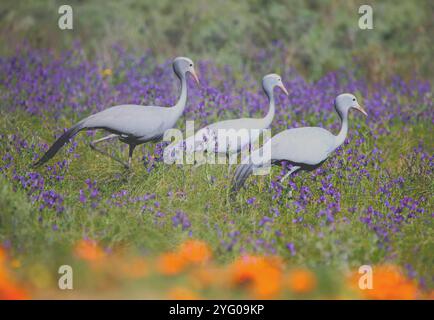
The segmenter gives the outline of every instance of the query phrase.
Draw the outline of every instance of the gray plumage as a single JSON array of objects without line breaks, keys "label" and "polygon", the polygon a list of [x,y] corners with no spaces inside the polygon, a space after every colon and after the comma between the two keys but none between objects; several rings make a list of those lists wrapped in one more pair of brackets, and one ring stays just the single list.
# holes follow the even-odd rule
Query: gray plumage
[{"label": "gray plumage", "polygon": [[[350,94],[341,94],[335,100],[335,108],[342,122],[341,129],[338,135],[334,135],[325,129],[317,127],[305,127],[285,130],[272,137],[262,148],[254,151],[249,158],[243,160],[244,164],[239,165],[235,172],[232,183],[232,190],[237,191],[243,186],[247,178],[252,174],[255,169],[259,169],[271,164],[276,164],[285,161],[291,163],[293,166],[289,172],[282,178],[282,181],[292,173],[299,170],[311,170],[319,166],[344,142],[348,132],[348,114],[350,109],[354,108],[367,115],[363,108],[359,105],[354,95]],[[270,148],[271,154],[271,159],[262,157],[265,148]]]},{"label": "gray plumage", "polygon": [[91,147],[105,154],[105,152],[96,149],[95,145],[102,141],[117,137],[121,141],[129,145],[129,162],[127,167],[131,166],[131,159],[134,148],[138,145],[146,142],[157,141],[163,137],[165,131],[173,127],[182,114],[186,104],[187,96],[186,72],[190,72],[198,83],[198,79],[194,70],[194,64],[190,59],[183,57],[179,57],[173,60],[173,68],[175,73],[181,82],[181,93],[178,101],[176,105],[172,107],[144,106],[138,105],[121,105],[112,107],[90,116],[82,120],[64,133],[33,166],[39,166],[51,159],[59,150],[65,144],[80,131],[87,130],[103,129],[111,133],[109,136],[92,142]]},{"label": "gray plumage", "polygon": [[[172,158],[176,159],[179,155],[178,151],[182,151],[185,148],[186,153],[191,153],[201,151],[210,151],[222,154],[236,154],[245,147],[258,139],[260,135],[260,130],[269,128],[274,118],[275,110],[274,88],[279,86],[287,95],[288,93],[283,83],[280,76],[276,74],[269,74],[263,77],[262,83],[263,89],[269,99],[269,110],[266,116],[262,118],[244,118],[227,120],[214,123],[207,126],[201,129],[194,135],[188,138],[184,141],[180,141],[176,145],[167,147],[165,152],[169,155],[176,154]],[[227,130],[225,134],[219,135],[219,130]],[[254,131],[251,129],[258,129]]]}]

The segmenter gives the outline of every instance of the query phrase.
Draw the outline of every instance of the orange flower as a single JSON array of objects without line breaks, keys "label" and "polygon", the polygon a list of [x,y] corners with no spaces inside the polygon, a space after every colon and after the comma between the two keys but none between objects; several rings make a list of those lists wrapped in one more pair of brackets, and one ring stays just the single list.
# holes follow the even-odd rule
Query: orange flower
[{"label": "orange flower", "polygon": [[199,240],[189,240],[180,245],[179,254],[185,258],[189,262],[193,264],[198,264],[205,263],[209,261],[211,257],[211,251],[207,244]]},{"label": "orange flower", "polygon": [[246,255],[239,258],[232,264],[231,281],[233,284],[238,285],[242,284],[247,283],[254,280],[257,276],[258,272],[263,267],[264,263],[263,258],[255,256]]},{"label": "orange flower", "polygon": [[281,288],[281,271],[274,267],[268,265],[261,271],[263,272],[262,276],[258,276],[255,281],[252,289],[254,296],[263,299],[272,299],[277,295]]},{"label": "orange flower", "polygon": [[317,282],[315,275],[311,272],[307,270],[301,269],[295,269],[290,272],[288,279],[288,283],[291,290],[296,293],[301,294],[307,293],[312,291],[315,287]]},{"label": "orange flower", "polygon": [[83,239],[78,242],[75,247],[74,251],[77,257],[90,262],[98,262],[102,260],[106,257],[106,254],[102,248],[98,245],[96,241],[90,240],[85,240]]},{"label": "orange flower", "polygon": [[174,275],[180,273],[185,267],[187,263],[187,262],[184,257],[177,253],[176,253],[168,252],[170,253],[165,253],[160,256],[157,261],[157,267],[159,271],[163,274],[168,275]]},{"label": "orange flower", "polygon": [[[400,271],[398,267],[391,265],[382,265],[373,268],[373,289],[368,289],[360,290],[363,297],[369,299],[389,299],[393,300],[406,299],[414,299],[417,297],[418,291],[417,287],[414,282],[405,277]],[[360,275],[353,276],[353,285],[358,283]]]},{"label": "orange flower", "polygon": [[169,299],[174,300],[197,300],[200,298],[199,297],[196,293],[191,290],[187,288],[181,287],[176,287],[172,289],[171,289],[168,294]]},{"label": "orange flower", "polygon": [[280,260],[257,256],[251,256],[247,255],[239,258],[232,264],[230,274],[230,280],[233,285],[241,285],[246,284],[254,296],[263,299],[275,297],[279,292],[281,288],[281,272],[280,263],[275,263]]},{"label": "orange flower", "polygon": [[4,265],[3,266],[0,260],[0,300],[19,300],[28,299],[29,297],[26,291],[22,288],[13,280],[11,275]]},{"label": "orange flower", "polygon": [[189,240],[181,244],[177,252],[170,252],[163,254],[159,257],[157,262],[157,266],[160,272],[167,275],[172,275],[177,274],[184,270],[188,265],[196,265],[205,263],[209,261],[211,257],[211,251],[206,243],[198,240]]},{"label": "orange flower", "polygon": [[0,282],[0,300],[24,300],[29,299],[29,297],[26,291],[18,286],[18,285],[11,281],[6,281],[8,282]]}]

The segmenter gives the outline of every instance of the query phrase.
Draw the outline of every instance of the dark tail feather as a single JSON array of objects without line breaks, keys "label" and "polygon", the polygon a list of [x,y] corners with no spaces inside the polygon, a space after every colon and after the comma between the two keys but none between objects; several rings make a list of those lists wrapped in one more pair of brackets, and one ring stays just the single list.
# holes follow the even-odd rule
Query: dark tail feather
[{"label": "dark tail feather", "polygon": [[37,167],[45,163],[53,157],[66,143],[80,131],[84,129],[85,127],[82,122],[79,122],[68,130],[59,138],[58,138],[45,154],[36,162],[33,165],[33,167]]},{"label": "dark tail feather", "polygon": [[242,187],[249,176],[253,173],[254,165],[252,164],[242,164],[237,167],[234,176],[232,180],[232,186],[231,190],[232,192],[236,192]]}]

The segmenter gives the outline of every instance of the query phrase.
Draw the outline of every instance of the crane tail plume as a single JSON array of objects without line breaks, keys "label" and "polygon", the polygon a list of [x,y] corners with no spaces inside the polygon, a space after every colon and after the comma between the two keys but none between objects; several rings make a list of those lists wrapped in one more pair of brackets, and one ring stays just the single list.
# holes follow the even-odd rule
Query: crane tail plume
[{"label": "crane tail plume", "polygon": [[232,180],[232,187],[231,191],[233,192],[237,192],[244,184],[248,177],[252,174],[255,167],[253,164],[242,164],[237,167],[234,176]]},{"label": "crane tail plume", "polygon": [[60,137],[59,137],[43,156],[36,162],[33,165],[33,167],[38,167],[45,163],[53,157],[66,143],[80,131],[86,128],[83,123],[84,122],[79,122],[68,130]]}]

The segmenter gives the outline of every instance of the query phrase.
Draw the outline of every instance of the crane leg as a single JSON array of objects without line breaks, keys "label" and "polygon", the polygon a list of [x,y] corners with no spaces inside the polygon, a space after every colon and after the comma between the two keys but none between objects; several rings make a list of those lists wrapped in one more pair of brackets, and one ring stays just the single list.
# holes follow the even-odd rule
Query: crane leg
[{"label": "crane leg", "polygon": [[227,153],[227,159],[229,166],[228,164],[228,169],[227,174],[229,178],[230,174],[232,167],[233,164],[237,164],[238,158],[238,153],[236,152],[229,152],[231,153]]},{"label": "crane leg", "polygon": [[128,166],[129,170],[131,168],[132,160],[132,155],[134,150],[136,146],[135,144],[130,144],[129,147],[129,153]]},{"label": "crane leg", "polygon": [[90,142],[89,145],[92,149],[100,153],[109,157],[125,166],[127,168],[129,168],[128,164],[124,162],[120,159],[114,156],[113,156],[106,151],[103,150],[96,147],[97,144],[107,140],[110,140],[119,136],[116,134],[111,134],[109,135],[104,137]]},{"label": "crane leg", "polygon": [[232,167],[233,163],[232,158],[232,154],[227,156],[228,164],[229,164],[228,167],[227,174],[229,178]]},{"label": "crane leg", "polygon": [[301,168],[300,166],[295,166],[291,168],[280,181],[282,183],[283,183],[285,179],[297,170]]},{"label": "crane leg", "polygon": [[[207,163],[207,160],[203,158],[208,156],[208,152],[206,151],[204,151],[202,155],[204,157],[200,158],[200,161],[196,160],[196,154],[194,154],[195,158],[194,160],[194,164],[193,168],[196,168],[202,165]],[[186,157],[188,156],[187,154]]]}]

